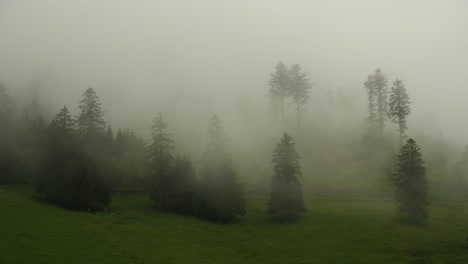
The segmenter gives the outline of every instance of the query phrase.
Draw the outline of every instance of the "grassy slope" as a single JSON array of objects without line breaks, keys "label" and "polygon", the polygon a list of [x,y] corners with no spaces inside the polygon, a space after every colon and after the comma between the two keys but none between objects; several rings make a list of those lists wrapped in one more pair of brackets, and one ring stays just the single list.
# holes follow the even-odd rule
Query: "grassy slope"
[{"label": "grassy slope", "polygon": [[111,212],[94,214],[69,211],[55,207],[34,199],[28,190],[0,186],[0,263],[305,263],[468,263],[468,243],[464,241],[468,234],[468,206],[455,203],[437,203],[431,206],[431,220],[427,227],[414,227],[402,225],[395,220],[394,213],[395,209],[392,201],[307,199],[309,211],[298,223],[280,224],[269,221],[264,214],[265,197],[249,197],[248,214],[238,223],[227,225],[215,224],[187,216],[181,216],[155,211],[149,208],[144,195],[120,195],[115,197]]}]

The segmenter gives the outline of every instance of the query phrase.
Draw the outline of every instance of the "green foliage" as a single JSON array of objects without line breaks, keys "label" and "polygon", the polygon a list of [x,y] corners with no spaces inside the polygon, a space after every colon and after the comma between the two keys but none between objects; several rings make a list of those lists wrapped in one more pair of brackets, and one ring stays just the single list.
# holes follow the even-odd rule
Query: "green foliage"
[{"label": "green foliage", "polygon": [[163,208],[167,206],[169,202],[168,199],[172,177],[171,175],[174,163],[174,157],[173,155],[174,145],[171,134],[167,132],[167,124],[163,119],[162,114],[160,114],[155,119],[152,128],[152,141],[148,148],[148,161],[149,167],[148,171],[150,183],[150,200],[151,200]]},{"label": "green foliage", "polygon": [[104,135],[106,131],[106,123],[104,119],[103,120],[104,112],[102,109],[102,104],[94,89],[90,87],[83,93],[83,99],[79,103],[80,114],[78,116],[76,121],[77,129],[78,133],[88,138],[93,138],[99,135]]},{"label": "green foliage", "polygon": [[376,69],[373,75],[369,75],[366,82],[365,81],[364,86],[368,96],[368,110],[369,114],[368,121],[370,125],[371,131],[378,132],[381,137],[384,128],[388,110],[387,97],[387,80],[385,76],[380,69]]},{"label": "green foliage", "polygon": [[401,80],[397,79],[393,84],[391,91],[389,103],[388,116],[391,121],[398,124],[399,128],[398,130],[400,134],[400,145],[402,145],[403,140],[405,137],[405,132],[407,129],[406,120],[407,122],[407,116],[411,113],[409,97],[403,84]]},{"label": "green foliage", "polygon": [[272,190],[271,191],[269,200],[267,213],[271,214],[278,218],[285,219],[289,219],[296,218],[301,213],[305,212],[306,210],[303,199],[301,185],[298,178],[301,176],[301,167],[299,161],[299,156],[296,151],[294,142],[292,142],[292,138],[286,133],[284,133],[273,154],[274,172],[271,183]]},{"label": "green foliage", "polygon": [[200,192],[200,196],[199,214],[203,217],[221,222],[228,222],[233,220],[238,216],[245,214],[245,204],[242,187],[237,181],[237,176],[232,164],[231,158],[226,148],[228,139],[219,118],[215,115],[211,120],[207,135],[207,141],[206,150],[203,156],[203,166],[201,174]]},{"label": "green foliage", "polygon": [[428,216],[427,206],[428,202],[428,191],[426,177],[426,170],[420,148],[413,139],[409,139],[406,145],[402,147],[398,156],[398,163],[395,175],[394,182],[396,187],[395,191],[398,207],[398,211],[401,219],[416,224],[423,224],[426,220]]},{"label": "green foliage", "polygon": [[191,163],[187,158],[177,156],[175,159],[171,173],[171,177],[167,183],[166,199],[165,208],[171,211],[187,214],[196,213],[196,207],[198,203],[198,184],[195,176],[195,172]]},{"label": "green foliage", "polygon": [[104,182],[96,164],[84,149],[83,145],[82,138],[77,137],[73,128],[74,122],[67,108],[63,107],[50,124],[48,131],[48,142],[46,151],[40,172],[36,180],[35,188],[38,193],[42,193],[50,201],[56,204],[69,208],[80,210],[97,211],[105,209],[111,200],[110,195],[110,190]]},{"label": "green foliage", "polygon": [[279,62],[276,67],[275,72],[271,74],[271,78],[269,82],[270,88],[269,94],[271,107],[274,112],[279,112],[281,117],[281,121],[284,122],[284,116],[286,99],[291,98],[294,105],[295,105],[297,128],[299,132],[300,120],[300,115],[303,110],[304,112],[304,107],[309,97],[309,93],[312,85],[306,75],[298,64],[294,64],[289,70],[282,62]]},{"label": "green foliage", "polygon": [[136,136],[131,130],[121,130],[119,129],[116,135],[112,150],[113,150],[113,154],[115,167],[115,173],[112,182],[113,188],[128,190],[142,190],[145,186],[147,182],[146,172],[145,170],[146,144],[143,138]]},{"label": "green foliage", "polygon": [[285,101],[289,94],[289,84],[290,84],[288,68],[280,61],[276,66],[275,73],[271,74],[271,78],[269,82],[270,88],[269,94],[270,98],[270,104],[273,110],[280,113],[282,123],[284,120],[284,111]]},{"label": "green foliage", "polygon": [[310,90],[312,86],[309,80],[306,75],[298,64],[294,64],[291,68],[289,72],[289,78],[290,82],[289,87],[289,93],[291,96],[295,105],[297,128],[298,132],[300,128],[300,115],[303,110],[304,112],[304,107],[309,97]]}]

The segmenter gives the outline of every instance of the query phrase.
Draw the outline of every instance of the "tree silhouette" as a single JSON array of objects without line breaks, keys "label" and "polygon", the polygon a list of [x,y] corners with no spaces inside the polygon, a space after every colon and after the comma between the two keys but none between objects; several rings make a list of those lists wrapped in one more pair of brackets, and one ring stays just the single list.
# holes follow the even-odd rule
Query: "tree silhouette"
[{"label": "tree silhouette", "polygon": [[420,148],[413,139],[409,139],[406,145],[402,147],[398,156],[398,162],[394,180],[396,190],[395,190],[398,207],[398,212],[401,218],[415,224],[422,224],[427,219],[428,215],[427,207],[428,201],[428,191],[426,179],[426,170]]},{"label": "tree silhouette", "polygon": [[299,161],[299,156],[295,150],[295,146],[290,135],[284,133],[273,154],[274,172],[271,183],[272,190],[271,191],[269,200],[267,213],[282,219],[291,219],[306,211],[303,199],[301,185],[299,181],[299,178],[301,174],[301,167]]}]

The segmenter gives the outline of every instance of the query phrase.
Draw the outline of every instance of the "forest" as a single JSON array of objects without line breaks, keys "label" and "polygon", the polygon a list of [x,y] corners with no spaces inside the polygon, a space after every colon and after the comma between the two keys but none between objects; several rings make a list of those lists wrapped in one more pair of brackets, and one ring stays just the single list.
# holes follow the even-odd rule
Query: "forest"
[{"label": "forest", "polygon": [[[466,263],[468,259],[468,126],[465,122],[466,53],[466,4],[461,2],[429,4],[385,1],[330,4],[325,1],[272,2],[266,11],[266,3],[202,1],[198,4],[142,1],[138,4],[119,2],[112,6],[86,1],[67,5],[48,0],[43,4],[0,2],[0,34],[5,43],[0,46],[0,154],[0,249],[0,263],[295,263]],[[84,21],[75,10],[87,15]],[[379,16],[369,11],[382,10]]]}]

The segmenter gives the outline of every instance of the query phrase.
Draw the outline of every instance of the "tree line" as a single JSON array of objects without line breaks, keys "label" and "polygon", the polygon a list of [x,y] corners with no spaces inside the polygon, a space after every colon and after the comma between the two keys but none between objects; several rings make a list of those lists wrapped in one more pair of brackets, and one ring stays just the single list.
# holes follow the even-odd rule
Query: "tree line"
[{"label": "tree line", "polygon": [[[213,116],[207,129],[205,150],[201,155],[202,169],[196,172],[190,159],[175,151],[175,141],[162,114],[157,115],[151,128],[151,139],[149,143],[129,130],[118,130],[116,134],[104,118],[105,114],[99,97],[92,88],[85,89],[82,100],[78,102],[79,113],[73,117],[65,105],[47,126],[40,117],[28,115],[15,119],[11,109],[11,101],[4,86],[0,86],[0,120],[2,133],[0,155],[0,183],[18,182],[32,180],[36,191],[53,203],[69,208],[88,211],[98,211],[106,209],[110,203],[113,190],[145,190],[153,204],[160,209],[178,213],[195,215],[220,222],[229,222],[246,213],[244,189],[240,183],[229,152],[229,139],[218,116]],[[392,177],[400,217],[415,223],[423,223],[427,217],[428,189],[425,167],[420,148],[412,138],[406,141],[407,117],[411,113],[409,97],[401,80],[396,78],[389,94],[385,75],[378,68],[373,74],[369,75],[364,85],[368,100],[368,136],[376,146],[388,120],[398,125],[400,148],[396,161],[396,168]],[[284,133],[272,154],[273,171],[267,205],[267,213],[282,219],[292,219],[307,211],[303,197],[300,158],[290,133]],[[297,135],[300,131],[301,117],[310,96],[312,83],[300,66],[296,64],[289,68],[280,62],[276,66],[269,82],[272,113],[284,122],[286,106],[292,105],[295,113]],[[465,175],[468,159],[462,159],[457,166],[456,173]]]}]

